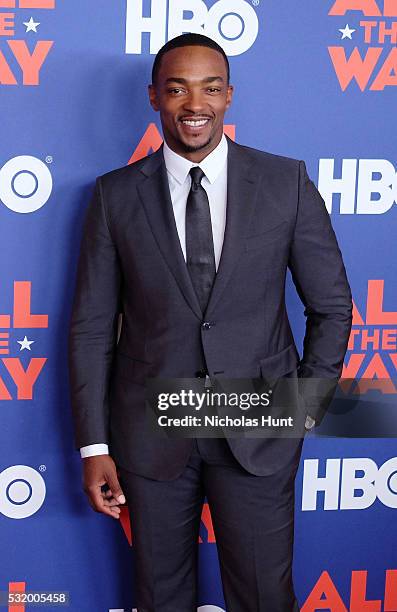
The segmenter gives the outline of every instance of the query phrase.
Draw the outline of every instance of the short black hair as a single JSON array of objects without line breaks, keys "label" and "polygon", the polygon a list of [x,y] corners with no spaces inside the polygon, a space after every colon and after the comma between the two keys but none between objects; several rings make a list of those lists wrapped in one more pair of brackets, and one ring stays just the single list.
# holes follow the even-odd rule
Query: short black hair
[{"label": "short black hair", "polygon": [[172,49],[187,46],[203,46],[208,47],[217,51],[223,56],[226,65],[227,73],[227,84],[229,84],[230,78],[230,68],[228,59],[226,53],[220,45],[212,39],[204,35],[197,33],[186,33],[171,39],[160,48],[154,59],[152,70],[152,84],[155,84],[157,79],[162,59],[165,54]]}]

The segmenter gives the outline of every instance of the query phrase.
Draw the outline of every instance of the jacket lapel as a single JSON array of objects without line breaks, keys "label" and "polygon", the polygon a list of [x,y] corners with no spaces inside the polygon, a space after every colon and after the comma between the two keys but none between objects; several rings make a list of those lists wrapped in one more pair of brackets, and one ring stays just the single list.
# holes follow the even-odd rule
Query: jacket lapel
[{"label": "jacket lapel", "polygon": [[252,163],[252,159],[243,147],[234,142],[226,136],[228,141],[227,204],[225,233],[221,257],[214,284],[205,313],[202,312],[188,272],[178,236],[169,188],[162,146],[146,160],[140,169],[146,178],[138,184],[138,189],[150,226],[159,248],[185,299],[192,310],[200,320],[211,315],[234,270],[243,252],[246,232],[249,225],[254,207],[259,181]]},{"label": "jacket lapel", "polygon": [[259,184],[259,179],[255,171],[251,158],[244,147],[236,143],[226,136],[228,143],[227,196],[226,223],[224,239],[221,257],[217,273],[205,314],[206,318],[210,317],[220,297],[231,277],[233,270],[240,260],[244,249],[245,237],[253,212]]},{"label": "jacket lapel", "polygon": [[148,157],[140,170],[147,178],[138,184],[138,190],[153,234],[160,250],[168,266],[188,304],[198,318],[202,319],[202,312],[188,272],[178,236],[169,188],[167,174],[162,149],[162,145],[155,153]]}]

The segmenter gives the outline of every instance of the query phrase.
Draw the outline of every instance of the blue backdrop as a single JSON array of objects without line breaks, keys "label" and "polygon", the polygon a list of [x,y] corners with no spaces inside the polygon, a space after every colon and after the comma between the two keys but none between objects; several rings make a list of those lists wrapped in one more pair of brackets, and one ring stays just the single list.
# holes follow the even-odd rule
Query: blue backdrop
[{"label": "blue backdrop", "polygon": [[[355,301],[353,330],[343,376],[356,378],[357,395],[394,407],[397,360],[397,303],[395,234],[397,187],[395,164],[397,60],[397,0],[308,0],[304,3],[272,0],[95,0],[61,2],[54,0],[0,0],[0,213],[1,235],[0,356],[1,443],[0,448],[0,539],[3,549],[0,567],[0,591],[68,590],[71,610],[78,612],[130,610],[134,605],[127,523],[93,513],[82,491],[80,458],[73,445],[66,361],[67,333],[83,217],[96,176],[149,152],[161,143],[159,118],[149,107],[147,92],[153,55],[170,36],[195,29],[215,38],[228,51],[235,94],[225,127],[243,144],[306,161],[309,173],[324,197],[343,255]],[[302,611],[392,612],[397,610],[397,556],[394,542],[397,536],[397,455],[395,439],[340,439],[317,435],[306,439],[296,486],[295,584]],[[215,544],[206,507],[201,528],[200,559],[200,612],[224,610]],[[303,308],[288,281],[289,314],[299,347],[304,334]],[[30,606],[13,607],[13,612],[29,610]],[[390,381],[377,390],[377,379]]]}]

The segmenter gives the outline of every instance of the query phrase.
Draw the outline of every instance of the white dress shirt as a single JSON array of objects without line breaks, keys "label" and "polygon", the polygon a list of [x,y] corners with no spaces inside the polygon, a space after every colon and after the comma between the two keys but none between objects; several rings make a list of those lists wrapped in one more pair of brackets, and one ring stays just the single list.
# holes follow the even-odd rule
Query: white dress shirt
[{"label": "white dress shirt", "polygon": [[[198,164],[190,161],[171,150],[164,140],[163,151],[175,220],[182,251],[186,262],[185,220],[187,199],[191,185],[191,178],[189,174],[191,167],[198,165],[203,171],[205,175],[201,183],[208,195],[214,246],[214,250],[216,270],[218,269],[223,244],[226,220],[227,190],[227,159],[228,145],[224,133],[217,147]],[[82,458],[97,455],[108,454],[108,445],[100,443],[81,447],[80,452]]]}]

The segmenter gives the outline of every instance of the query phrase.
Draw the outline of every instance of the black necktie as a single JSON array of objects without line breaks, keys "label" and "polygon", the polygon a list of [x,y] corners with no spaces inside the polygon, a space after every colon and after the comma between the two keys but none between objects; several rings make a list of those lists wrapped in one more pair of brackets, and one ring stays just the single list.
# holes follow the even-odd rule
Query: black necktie
[{"label": "black necktie", "polygon": [[187,198],[186,213],[186,260],[189,273],[203,313],[206,308],[216,273],[214,250],[209,202],[207,194],[201,183],[204,173],[200,167],[196,166],[191,168],[190,175],[192,179],[191,188]]}]

